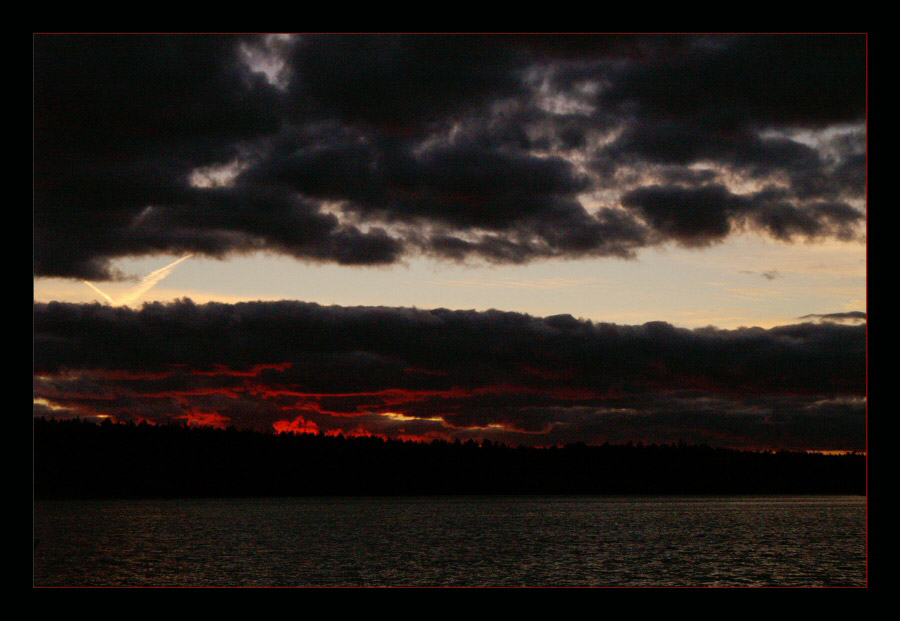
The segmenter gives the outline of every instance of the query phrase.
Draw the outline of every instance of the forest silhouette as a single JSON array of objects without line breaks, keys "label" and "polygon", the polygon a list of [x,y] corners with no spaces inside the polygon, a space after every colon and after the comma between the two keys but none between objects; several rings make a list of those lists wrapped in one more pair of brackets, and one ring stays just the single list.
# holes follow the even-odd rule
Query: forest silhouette
[{"label": "forest silhouette", "polygon": [[829,455],[784,451],[745,451],[686,444],[638,444],[590,446],[581,443],[552,448],[513,447],[487,440],[417,442],[366,437],[327,436],[322,434],[281,434],[172,425],[122,424],[38,418],[34,420],[34,494],[36,498],[121,498],[352,495],[543,494],[859,494],[866,494],[866,457],[861,454]]}]

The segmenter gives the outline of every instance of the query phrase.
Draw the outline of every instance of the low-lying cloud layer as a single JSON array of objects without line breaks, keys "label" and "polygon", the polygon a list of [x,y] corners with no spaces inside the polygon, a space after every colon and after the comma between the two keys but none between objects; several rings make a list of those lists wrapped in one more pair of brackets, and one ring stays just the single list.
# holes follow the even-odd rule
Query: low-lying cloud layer
[{"label": "low-lying cloud layer", "polygon": [[38,35],[34,40],[35,138],[34,274],[95,280],[117,278],[110,260],[133,255],[193,253],[215,257],[266,250],[309,260],[355,265],[389,264],[418,253],[459,261],[518,263],[549,257],[633,257],[640,248],[669,242],[697,248],[719,243],[738,231],[755,231],[782,241],[860,238],[865,215],[865,39],[864,35],[631,36],[306,35],[292,36],[132,36]]},{"label": "low-lying cloud layer", "polygon": [[865,325],[809,323],[769,328],[683,330],[661,322],[632,326],[588,322],[566,315],[538,318],[518,313],[323,306],[295,301],[197,305],[186,300],[170,304],[145,304],[142,309],[58,303],[34,304],[35,414],[54,417],[91,416],[126,421],[170,422],[283,431],[367,434],[406,438],[489,438],[515,444],[548,445],[572,442],[699,442],[732,447],[864,450],[865,446]]},{"label": "low-lying cloud layer", "polygon": [[820,314],[809,314],[799,317],[799,319],[808,320],[817,320],[827,322],[866,322],[868,314],[864,311],[849,311],[847,312],[840,312]]}]

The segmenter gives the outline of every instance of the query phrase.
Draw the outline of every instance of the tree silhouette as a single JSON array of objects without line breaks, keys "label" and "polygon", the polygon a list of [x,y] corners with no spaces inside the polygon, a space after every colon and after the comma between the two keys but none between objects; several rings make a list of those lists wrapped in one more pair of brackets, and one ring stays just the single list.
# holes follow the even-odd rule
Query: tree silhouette
[{"label": "tree silhouette", "polygon": [[276,434],[230,429],[197,428],[181,424],[161,426],[88,422],[83,420],[34,420],[34,496],[40,498],[441,494],[866,494],[866,457],[860,454],[828,455],[785,451],[771,452],[741,451],[683,444],[638,444],[590,446],[583,443],[551,448],[513,447],[489,440],[421,443],[372,437],[348,437],[319,434]]}]

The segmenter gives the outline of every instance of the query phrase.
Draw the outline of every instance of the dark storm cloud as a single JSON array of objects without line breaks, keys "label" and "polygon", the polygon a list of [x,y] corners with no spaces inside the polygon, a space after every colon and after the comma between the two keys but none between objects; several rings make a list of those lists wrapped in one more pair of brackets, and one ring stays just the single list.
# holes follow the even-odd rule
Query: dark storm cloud
[{"label": "dark storm cloud", "polygon": [[635,249],[645,245],[649,234],[647,227],[618,210],[602,209],[590,217],[578,204],[558,205],[552,214],[556,218],[543,220],[533,219],[516,227],[504,235],[486,234],[467,240],[448,234],[437,234],[429,238],[426,249],[437,255],[460,261],[471,255],[478,255],[490,261],[501,263],[522,263],[537,257],[567,256],[572,257],[588,255],[630,258],[634,255]]},{"label": "dark storm cloud", "polygon": [[861,321],[865,322],[867,318],[867,313],[863,311],[850,311],[848,312],[841,312],[821,314],[809,314],[799,317],[799,319],[813,319],[825,321],[835,321],[839,322],[848,321],[852,322]]},{"label": "dark storm cloud", "polygon": [[864,35],[752,35],[735,37],[721,36],[699,36],[681,53],[659,54],[648,62],[625,65],[613,79],[611,88],[601,96],[604,100],[625,106],[633,106],[646,116],[673,119],[703,119],[706,124],[722,128],[782,126],[826,126],[834,123],[858,121],[865,116],[865,89],[866,43]]},{"label": "dark storm cloud", "polygon": [[260,75],[251,73],[237,61],[237,38],[220,36],[189,36],[173,37],[121,35],[117,36],[35,36],[34,46],[35,149],[34,270],[36,274],[96,278],[107,276],[107,258],[143,252],[181,251],[192,247],[204,253],[214,231],[196,231],[192,237],[162,235],[149,239],[133,228],[135,219],[147,206],[177,204],[187,200],[187,177],[194,168],[233,158],[242,142],[279,127],[278,98]]},{"label": "dark storm cloud", "polygon": [[358,137],[340,130],[284,139],[285,150],[272,153],[246,175],[256,181],[283,184],[303,195],[336,201],[349,200],[351,210],[364,216],[373,215],[388,221],[426,221],[442,223],[465,230],[474,226],[502,230],[516,223],[549,214],[556,220],[555,211],[577,209],[584,212],[570,197],[589,188],[589,181],[562,158],[538,157],[521,150],[500,149],[484,144],[443,144],[413,152],[412,145],[389,140],[367,140],[361,143]]},{"label": "dark storm cloud", "polygon": [[396,260],[402,250],[401,244],[378,226],[365,231],[350,223],[342,223],[333,215],[321,212],[309,200],[264,186],[243,183],[236,187],[213,188],[194,194],[186,204],[150,208],[141,215],[140,233],[132,233],[132,238],[144,240],[148,243],[162,244],[164,240],[176,240],[180,245],[214,256],[220,256],[235,250],[273,250],[303,259],[330,261],[345,264],[369,264],[390,263]]},{"label": "dark storm cloud", "polygon": [[131,255],[194,252],[216,257],[268,249],[304,260],[383,265],[420,252],[460,261],[471,258],[518,263],[546,257],[632,256],[642,247],[674,240],[691,246],[720,242],[736,231],[750,229],[783,240],[858,237],[865,186],[865,37],[853,35],[697,36],[601,35],[304,35],[285,40],[261,36],[187,35],[39,35],[34,38],[34,274],[94,279],[117,277],[109,261]]},{"label": "dark storm cloud", "polygon": [[323,116],[335,115],[351,123],[379,128],[390,134],[417,131],[430,124],[446,122],[448,118],[471,107],[520,92],[522,88],[517,72],[524,68],[515,50],[490,37],[472,35],[306,35],[296,44],[291,61],[292,72],[291,97],[305,110],[311,100]]},{"label": "dark storm cloud", "polygon": [[749,411],[756,425],[773,415],[810,417],[813,405],[842,399],[857,404],[865,396],[865,327],[811,323],[769,328],[683,330],[661,322],[627,326],[577,320],[567,315],[539,318],[517,313],[435,310],[377,307],[326,307],[294,301],[198,305],[185,301],[171,304],[147,304],[140,310],[95,305],[35,304],[35,397],[65,410],[125,419],[212,421],[262,429],[300,417],[323,430],[354,429],[382,434],[438,433],[442,436],[486,434],[539,445],[577,437],[598,440],[613,433],[610,423],[627,414],[639,421],[655,420],[659,437],[696,422],[697,434],[712,432],[704,416],[731,430],[733,445],[750,445],[760,438],[752,434],[739,441]]},{"label": "dark storm cloud", "polygon": [[844,398],[815,401],[793,397],[759,397],[752,401],[714,396],[666,398],[648,395],[634,398],[627,408],[569,406],[523,407],[516,410],[487,408],[447,416],[448,422],[463,431],[473,425],[502,424],[506,432],[505,441],[530,433],[537,444],[560,445],[578,442],[623,444],[628,442],[665,443],[680,440],[690,443],[758,449],[807,448],[815,447],[820,450],[862,450],[865,446],[866,403],[864,399]]},{"label": "dark storm cloud", "polygon": [[723,185],[712,184],[693,188],[654,185],[641,187],[622,196],[622,205],[640,214],[663,239],[674,240],[686,246],[700,246],[723,240],[736,228],[744,226],[765,231],[777,239],[788,240],[798,237],[814,238],[824,236],[848,239],[855,237],[857,224],[864,219],[864,215],[845,203],[818,203],[802,206],[795,205],[785,199],[784,193],[776,189],[762,191],[747,195],[734,194]]},{"label": "dark storm cloud", "polygon": [[697,126],[683,122],[642,120],[629,125],[618,139],[603,153],[616,160],[632,157],[637,161],[666,164],[687,165],[702,161],[714,161],[747,171],[755,176],[764,176],[776,170],[802,170],[822,165],[818,152],[809,146],[784,138],[762,138],[751,132],[718,132],[704,124]]}]

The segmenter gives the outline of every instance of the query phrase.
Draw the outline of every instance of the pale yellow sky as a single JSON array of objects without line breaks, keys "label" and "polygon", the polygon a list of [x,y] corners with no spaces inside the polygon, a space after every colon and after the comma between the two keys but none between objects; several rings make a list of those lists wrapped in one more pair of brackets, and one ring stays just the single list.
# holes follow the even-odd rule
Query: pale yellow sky
[{"label": "pale yellow sky", "polygon": [[[750,234],[730,237],[725,244],[703,249],[686,249],[673,246],[640,250],[637,260],[597,259],[539,261],[520,266],[462,265],[415,257],[404,264],[385,267],[350,267],[300,262],[288,257],[263,254],[233,257],[225,261],[193,256],[174,268],[169,276],[131,303],[137,307],[145,301],[169,301],[186,296],[198,303],[293,299],[325,304],[403,306],[482,310],[493,308],[542,316],[567,313],[580,318],[626,324],[663,321],[686,327],[713,325],[724,328],[783,325],[807,314],[866,310],[866,244],[840,241],[788,244]],[[104,302],[102,297],[80,280],[39,278],[34,281],[34,301]],[[113,266],[140,279],[181,257],[169,255],[116,261]],[[95,283],[103,292],[118,300],[136,286],[136,282]]]}]

